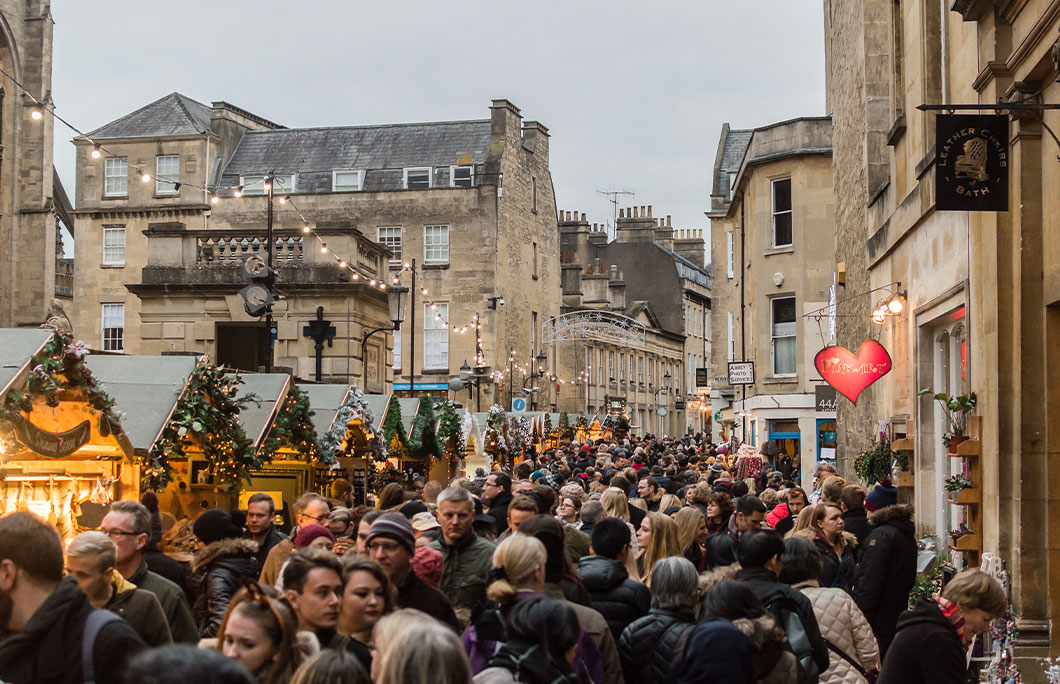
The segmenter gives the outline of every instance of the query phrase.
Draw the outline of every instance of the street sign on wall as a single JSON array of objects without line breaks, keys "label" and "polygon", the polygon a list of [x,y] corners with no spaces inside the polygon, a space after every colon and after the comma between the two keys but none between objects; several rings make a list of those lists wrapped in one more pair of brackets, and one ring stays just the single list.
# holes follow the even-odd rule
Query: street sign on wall
[{"label": "street sign on wall", "polygon": [[710,387],[708,368],[703,367],[695,369],[695,377],[696,387]]},{"label": "street sign on wall", "polygon": [[730,385],[750,385],[755,383],[754,361],[739,361],[737,362],[729,362],[728,367],[728,380]]}]

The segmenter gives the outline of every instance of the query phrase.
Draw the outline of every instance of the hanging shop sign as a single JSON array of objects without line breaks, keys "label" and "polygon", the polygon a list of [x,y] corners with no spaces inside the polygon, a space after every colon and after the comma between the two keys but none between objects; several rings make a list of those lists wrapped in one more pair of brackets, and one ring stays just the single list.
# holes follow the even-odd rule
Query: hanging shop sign
[{"label": "hanging shop sign", "polygon": [[748,385],[755,384],[754,361],[728,362],[728,381],[730,385]]},{"label": "hanging shop sign", "polygon": [[861,346],[856,355],[842,346],[829,346],[819,351],[815,356],[814,364],[822,378],[839,392],[855,403],[858,397],[865,389],[892,370],[892,360],[885,348],[875,340],[867,340]]},{"label": "hanging shop sign", "polygon": [[937,114],[936,119],[936,163],[935,184],[936,206],[937,210],[984,211],[1008,211],[1008,140],[1009,118],[1006,114],[996,115]]},{"label": "hanging shop sign", "polygon": [[710,383],[709,378],[709,369],[705,367],[695,369],[695,382],[697,388],[704,387],[709,387]]},{"label": "hanging shop sign", "polygon": [[58,433],[48,432],[35,425],[20,415],[16,415],[13,421],[17,441],[32,451],[39,455],[50,458],[63,458],[71,455],[91,440],[91,424],[87,419],[70,430]]},{"label": "hanging shop sign", "polygon": [[837,410],[837,393],[835,388],[829,385],[817,385],[815,388],[815,396],[816,412],[833,413]]}]

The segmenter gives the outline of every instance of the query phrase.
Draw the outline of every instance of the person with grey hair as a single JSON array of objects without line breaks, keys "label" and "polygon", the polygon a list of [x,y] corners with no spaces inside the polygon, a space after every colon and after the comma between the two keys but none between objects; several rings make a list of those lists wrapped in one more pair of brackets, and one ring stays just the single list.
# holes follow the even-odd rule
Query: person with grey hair
[{"label": "person with grey hair", "polygon": [[595,526],[605,515],[602,503],[598,500],[588,500],[582,505],[579,515],[579,522],[577,525],[577,529],[584,534],[590,537]]},{"label": "person with grey hair", "polygon": [[199,633],[183,589],[171,581],[149,570],[144,554],[151,528],[151,515],[143,505],[134,501],[117,501],[112,503],[100,526],[100,531],[111,539],[116,547],[115,567],[120,574],[139,589],[153,593],[161,604],[173,640],[177,642],[198,643]]},{"label": "person with grey hair", "polygon": [[172,643],[172,637],[161,605],[153,593],[138,588],[123,577],[115,568],[117,550],[115,544],[107,535],[97,531],[85,531],[72,540],[66,551],[66,565],[68,573],[73,576],[94,607],[107,609],[121,617],[136,631],[148,646],[155,647]]},{"label": "person with grey hair", "polygon": [[650,580],[652,600],[648,615],[633,622],[624,630],[619,642],[619,650],[626,682],[664,682],[673,680],[681,669],[685,644],[695,626],[698,598],[698,574],[692,563],[683,557],[666,557],[657,562],[652,570]]},{"label": "person with grey hair", "polygon": [[823,588],[818,581],[822,563],[820,554],[814,543],[805,539],[794,537],[784,541],[783,565],[779,580],[802,592],[811,602],[822,636],[829,644],[829,666],[819,677],[820,684],[868,684],[869,672],[880,667],[880,653],[871,626],[850,594],[841,588]]},{"label": "person with grey hair", "polygon": [[479,602],[485,599],[495,544],[475,534],[472,528],[475,515],[475,503],[471,494],[463,487],[451,486],[439,493],[436,516],[441,527],[441,536],[428,546],[442,553],[442,573],[438,587],[452,604],[461,623],[466,623],[472,608]]}]

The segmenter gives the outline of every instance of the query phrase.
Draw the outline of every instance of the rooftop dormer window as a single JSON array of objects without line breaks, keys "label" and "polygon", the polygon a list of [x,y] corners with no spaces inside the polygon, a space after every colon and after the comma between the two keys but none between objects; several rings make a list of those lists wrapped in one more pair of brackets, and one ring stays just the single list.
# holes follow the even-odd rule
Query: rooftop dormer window
[{"label": "rooftop dormer window", "polygon": [[429,189],[431,186],[431,167],[404,168],[404,185],[405,189]]},{"label": "rooftop dormer window", "polygon": [[333,170],[333,192],[349,192],[362,190],[363,184],[363,171],[346,169],[344,170]]}]

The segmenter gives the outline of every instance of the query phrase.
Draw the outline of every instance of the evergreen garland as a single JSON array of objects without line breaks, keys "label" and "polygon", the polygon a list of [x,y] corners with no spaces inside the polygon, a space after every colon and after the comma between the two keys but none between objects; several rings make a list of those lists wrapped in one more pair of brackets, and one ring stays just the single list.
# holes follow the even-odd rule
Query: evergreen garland
[{"label": "evergreen garland", "polygon": [[434,409],[434,400],[424,394],[420,398],[418,408],[408,435],[408,445],[411,458],[422,460],[431,460],[441,456],[444,452],[437,433],[438,423]]},{"label": "evergreen garland", "polygon": [[466,439],[462,427],[462,422],[451,401],[443,401],[438,417],[438,428],[437,432],[438,438],[449,452],[451,463],[455,463],[466,447]]},{"label": "evergreen garland", "polygon": [[508,453],[509,449],[506,433],[507,424],[506,413],[500,405],[494,404],[489,410],[487,417],[487,426],[484,437],[484,450],[494,455],[495,460],[500,460]]},{"label": "evergreen garland", "polygon": [[396,395],[392,395],[389,402],[383,428],[383,441],[387,451],[408,451],[408,439],[402,421],[400,404]]},{"label": "evergreen garland", "polygon": [[251,442],[238,420],[239,413],[247,403],[259,400],[255,394],[238,397],[238,389],[242,382],[241,375],[222,366],[215,366],[204,360],[198,363],[187,382],[187,386],[160,438],[145,458],[139,459],[142,470],[142,484],[145,489],[160,490],[170,481],[171,460],[190,457],[187,450],[193,440],[201,447],[209,465],[208,471],[217,485],[222,485],[231,492],[239,491],[242,478],[250,482],[250,470],[261,467],[266,458],[255,453]]},{"label": "evergreen garland", "polygon": [[267,437],[260,450],[262,457],[268,461],[276,457],[280,449],[286,446],[294,447],[301,459],[308,462],[319,458],[321,454],[317,441],[317,434],[311,419],[314,413],[310,408],[308,397],[297,386],[292,385]]},{"label": "evergreen garland", "polygon": [[18,414],[31,412],[36,399],[43,398],[48,406],[55,408],[61,404],[60,391],[69,390],[78,390],[84,393],[89,408],[98,414],[98,431],[101,436],[121,433],[124,414],[115,409],[115,402],[102,388],[83,361],[89,350],[83,342],[75,341],[69,333],[55,331],[39,353],[31,359],[32,368],[26,380],[25,390],[13,389],[6,394],[0,407],[0,423],[5,433],[13,430],[12,422]]},{"label": "evergreen garland", "polygon": [[560,438],[565,439],[574,439],[574,431],[570,424],[568,413],[564,410],[560,415],[558,430]]},{"label": "evergreen garland", "polygon": [[320,461],[327,465],[334,463],[339,455],[346,451],[349,423],[358,419],[364,427],[366,435],[372,434],[369,445],[374,460],[379,461],[385,458],[384,444],[378,435],[374,434],[375,418],[362,391],[356,387],[352,387],[347,399],[337,412],[330,428],[320,440]]},{"label": "evergreen garland", "polygon": [[544,438],[549,439],[553,431],[554,430],[550,413],[545,413],[544,420]]}]

